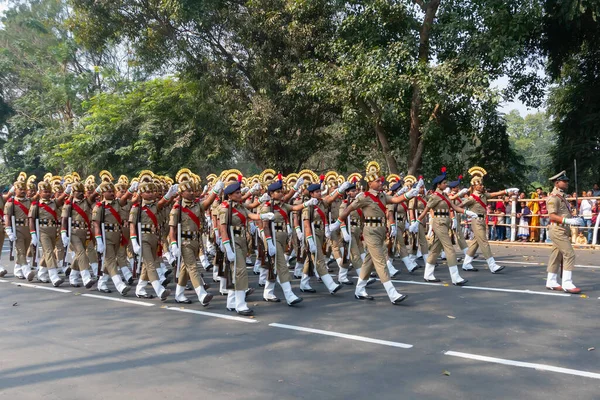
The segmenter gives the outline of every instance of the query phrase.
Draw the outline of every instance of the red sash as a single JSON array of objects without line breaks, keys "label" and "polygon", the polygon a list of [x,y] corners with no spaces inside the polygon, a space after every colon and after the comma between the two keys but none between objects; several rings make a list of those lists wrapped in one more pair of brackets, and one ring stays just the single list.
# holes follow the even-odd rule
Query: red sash
[{"label": "red sash", "polygon": [[71,205],[73,210],[77,212],[84,220],[87,225],[89,238],[93,237],[92,236],[91,230],[91,226],[88,215],[87,214],[80,206],[73,202],[69,201],[67,201],[67,205]]},{"label": "red sash", "polygon": [[374,196],[373,194],[368,191],[366,193],[365,191],[365,196],[369,197],[372,200],[377,204],[384,214],[384,215],[387,214],[387,210],[385,206],[378,197]]},{"label": "red sash", "polygon": [[287,213],[280,207],[275,205],[274,208],[274,210],[278,211],[282,216],[283,217],[286,224],[289,224],[289,218]]},{"label": "red sash", "polygon": [[328,225],[326,221],[326,217],[324,212],[317,206],[313,208],[317,211],[317,212],[322,220],[324,225]]},{"label": "red sash", "polygon": [[51,214],[55,221],[57,221],[58,220],[57,215],[55,210],[54,210],[46,204],[44,203],[37,203],[37,202],[33,204],[37,204],[50,214]]},{"label": "red sash", "polygon": [[479,203],[484,209],[485,210],[486,210],[486,206],[481,199],[477,195],[473,194],[471,194],[471,197]]},{"label": "red sash", "polygon": [[146,206],[144,206],[143,205],[142,210],[144,210],[148,216],[152,221],[156,228],[157,226],[158,228],[158,221],[156,216],[152,211],[151,209]]},{"label": "red sash", "polygon": [[4,212],[0,207],[0,218],[2,218],[3,220],[4,216]]},{"label": "red sash", "polygon": [[427,204],[427,202],[420,196],[417,197],[418,199],[419,200],[424,204],[422,205],[426,206]]},{"label": "red sash", "polygon": [[[246,226],[246,220],[247,222],[246,216],[234,207],[232,207],[232,213],[236,213],[234,214],[240,219],[242,226]],[[229,208],[229,206],[228,202],[223,202],[222,204],[225,208]]]},{"label": "red sash", "polygon": [[[122,225],[122,221],[121,217],[117,211],[109,204],[104,204],[105,209],[108,209],[109,211],[117,221],[119,225]],[[100,203],[100,205],[101,207],[103,203]]]},{"label": "red sash", "polygon": [[364,218],[364,215],[362,209],[358,209],[356,210],[359,215],[360,218]]},{"label": "red sash", "polygon": [[408,215],[408,208],[404,202],[402,203],[400,203],[403,207],[405,211],[406,215]]},{"label": "red sash", "polygon": [[26,216],[28,215],[28,211],[30,211],[24,205],[17,200],[15,199],[13,200],[12,198],[10,199],[9,200],[10,203],[11,201],[16,205],[24,212]]},{"label": "red sash", "polygon": [[448,199],[442,194],[438,192],[434,192],[434,194],[438,196],[440,198],[448,205],[448,209],[450,210],[454,210],[453,209]]},{"label": "red sash", "polygon": [[[198,216],[191,210],[189,208],[185,207],[182,206],[181,210],[187,214],[190,218],[196,225],[198,229],[199,231],[200,229],[200,220]],[[179,208],[179,205],[175,205],[175,208]]]}]

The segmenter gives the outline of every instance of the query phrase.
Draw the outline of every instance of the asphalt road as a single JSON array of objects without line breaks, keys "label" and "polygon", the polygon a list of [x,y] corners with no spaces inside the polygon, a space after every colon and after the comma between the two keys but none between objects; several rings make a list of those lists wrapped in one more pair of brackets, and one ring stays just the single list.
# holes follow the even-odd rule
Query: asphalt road
[{"label": "asphalt road", "polygon": [[[345,399],[352,398],[403,399],[544,399],[553,398],[600,399],[600,328],[598,313],[600,306],[600,258],[596,250],[578,250],[574,282],[585,291],[583,296],[552,292],[545,290],[545,265],[549,250],[544,248],[500,246],[493,246],[498,263],[508,266],[501,274],[491,275],[479,261],[480,272],[463,273],[470,285],[462,288],[449,285],[449,273],[442,263],[435,275],[446,281],[438,285],[423,285],[422,275],[409,275],[404,268],[395,281],[397,289],[409,297],[401,306],[392,306],[379,282],[367,289],[376,301],[360,301],[353,299],[353,287],[344,287],[336,296],[329,295],[322,284],[312,284],[319,293],[302,295],[305,301],[296,307],[262,301],[260,290],[250,297],[249,305],[255,309],[255,318],[239,317],[225,310],[225,298],[217,295],[209,307],[201,307],[189,291],[194,303],[182,309],[172,298],[164,304],[157,300],[137,300],[131,293],[123,302],[106,299],[123,299],[117,294],[103,295],[96,291],[62,285],[62,292],[23,285],[10,274],[0,281],[0,399],[188,399],[192,396],[207,399]],[[251,285],[256,287],[256,276],[250,274]],[[275,294],[284,298],[279,287]],[[298,281],[292,282],[297,294]]]}]

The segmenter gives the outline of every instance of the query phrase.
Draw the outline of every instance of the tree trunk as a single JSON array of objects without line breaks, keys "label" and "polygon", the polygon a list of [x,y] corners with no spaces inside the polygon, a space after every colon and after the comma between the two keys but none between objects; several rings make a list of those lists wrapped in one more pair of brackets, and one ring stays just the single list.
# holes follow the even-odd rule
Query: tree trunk
[{"label": "tree trunk", "polygon": [[[413,90],[410,113],[409,147],[408,170],[408,174],[415,175],[421,167],[424,148],[420,117],[421,109],[421,92],[418,81],[413,82]],[[425,4],[420,0],[415,0],[416,3],[420,5],[425,15],[423,23],[421,27],[419,41],[419,64],[424,66],[427,65],[429,56],[429,39],[435,16],[440,4],[440,0],[431,0]]]},{"label": "tree trunk", "polygon": [[389,173],[399,174],[398,164],[393,155],[387,136],[387,134],[384,128],[381,124],[378,116],[374,114],[370,107],[363,99],[357,98],[357,102],[359,106],[367,116],[373,123],[375,132],[378,140],[381,146],[383,154],[387,164]]}]

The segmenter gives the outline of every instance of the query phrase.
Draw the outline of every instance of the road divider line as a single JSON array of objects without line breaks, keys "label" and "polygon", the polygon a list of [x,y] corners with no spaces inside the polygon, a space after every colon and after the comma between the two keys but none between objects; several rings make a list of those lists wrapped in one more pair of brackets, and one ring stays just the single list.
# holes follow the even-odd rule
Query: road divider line
[{"label": "road divider line", "polygon": [[170,307],[168,306],[163,308],[166,309],[181,312],[213,317],[247,323],[258,323],[259,321],[255,319],[240,317],[233,316],[215,313],[194,310],[176,307]]},{"label": "road divider line", "polygon": [[11,282],[12,285],[18,286],[34,288],[63,293],[71,293],[71,291],[69,290],[52,287],[49,287],[31,284],[16,282]]},{"label": "road divider line", "polygon": [[600,373],[597,373],[579,370],[565,368],[542,364],[517,361],[473,354],[451,351],[446,351],[444,354],[446,355],[468,359],[486,362],[518,367],[559,373],[596,379],[600,379]]},{"label": "road divider line", "polygon": [[[527,265],[537,265],[541,266],[548,265],[545,263],[532,262],[522,261],[506,261],[498,260],[499,264],[506,264]],[[600,268],[600,266],[588,265],[575,265],[575,267],[580,268],[587,268],[596,269]],[[484,260],[474,260],[471,262],[475,262],[486,263],[486,261]]]},{"label": "road divider line", "polygon": [[488,291],[493,291],[513,293],[533,294],[540,295],[553,296],[570,297],[572,294],[564,293],[558,293],[550,291],[546,292],[538,291],[533,291],[526,289],[522,290],[514,289],[492,288],[488,287],[466,286],[462,286],[463,289],[483,290]]},{"label": "road divider line", "polygon": [[272,323],[268,326],[274,327],[305,332],[337,337],[353,340],[383,345],[387,346],[403,348],[408,349],[413,347],[413,345],[409,344],[402,343],[370,338],[368,337],[353,335],[335,332],[316,329],[297,326],[276,323]]},{"label": "road divider line", "polygon": [[[391,282],[396,283],[416,284],[417,285],[437,286],[444,286],[444,284],[442,283],[421,282],[413,281],[393,280],[391,280],[391,281]],[[378,281],[380,281],[379,277],[375,279]],[[358,279],[358,277],[353,277],[354,279]]]},{"label": "road divider line", "polygon": [[82,297],[87,297],[99,299],[112,301],[125,303],[143,306],[150,307],[155,305],[151,303],[142,302],[142,301],[131,300],[120,298],[91,294],[81,294]]}]

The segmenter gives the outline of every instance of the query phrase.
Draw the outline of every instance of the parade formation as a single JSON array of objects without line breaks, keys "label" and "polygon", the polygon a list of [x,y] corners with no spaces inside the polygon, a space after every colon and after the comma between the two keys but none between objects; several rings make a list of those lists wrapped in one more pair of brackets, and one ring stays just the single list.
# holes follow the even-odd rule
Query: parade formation
[{"label": "parade formation", "polygon": [[[461,287],[476,277],[472,262],[478,250],[482,252],[490,272],[495,275],[504,269],[495,260],[487,240],[485,222],[487,201],[499,196],[518,194],[517,187],[491,192],[484,187],[485,169],[478,167],[469,168],[470,186],[461,189],[462,176],[450,183],[445,168],[426,185],[424,177],[391,175],[383,176],[377,162],[370,162],[363,173],[356,172],[345,177],[334,171],[319,175],[309,169],[283,176],[270,168],[255,176],[244,177],[240,171],[233,169],[201,178],[188,169],[181,169],[173,179],[145,170],[132,179],[122,175],[116,180],[108,170],[82,179],[76,171],[62,177],[47,174],[40,180],[21,172],[10,190],[0,198],[4,226],[0,235],[0,243],[10,240],[10,260],[14,261],[13,274],[16,279],[43,282],[58,287],[64,284],[110,294],[109,280],[123,297],[133,288],[137,298],[169,300],[173,279],[175,303],[190,304],[193,300],[185,295],[186,290],[193,290],[200,304],[207,307],[214,299],[209,283],[216,283],[226,309],[244,316],[254,315],[246,300],[257,289],[249,286],[248,271],[259,276],[258,284],[265,302],[281,302],[274,292],[277,283],[281,286],[287,306],[294,306],[302,302],[302,296],[316,292],[315,282],[322,283],[331,295],[354,285],[355,300],[373,300],[366,288],[380,280],[392,305],[403,303],[407,296],[398,292],[391,279],[399,273],[392,261],[398,256],[412,276],[422,269],[424,282],[439,282],[445,272],[437,264],[438,257],[446,258],[451,284]],[[575,254],[569,239],[570,227],[583,224],[579,218],[572,217],[566,194],[569,180],[564,171],[550,178],[555,188],[546,203],[551,223],[549,232],[553,248],[548,264],[546,288],[571,293],[581,293],[573,281]],[[464,239],[461,221],[469,221],[475,238],[469,246]],[[10,272],[0,266],[0,278]],[[331,262],[337,265],[337,276],[332,273]],[[298,288],[293,288],[293,279],[299,279]],[[455,250],[458,244],[462,266]],[[146,291],[149,283],[154,293]]]}]

